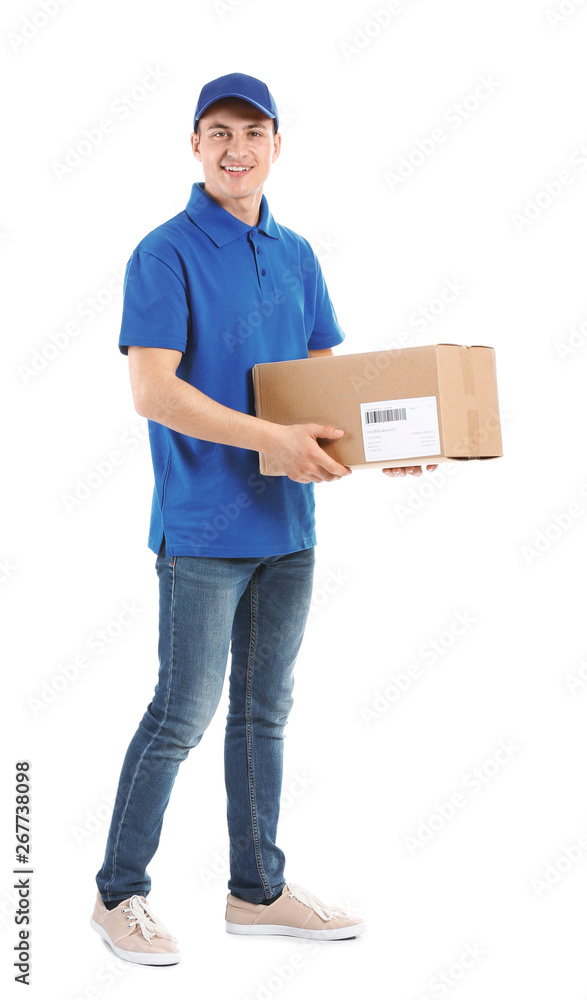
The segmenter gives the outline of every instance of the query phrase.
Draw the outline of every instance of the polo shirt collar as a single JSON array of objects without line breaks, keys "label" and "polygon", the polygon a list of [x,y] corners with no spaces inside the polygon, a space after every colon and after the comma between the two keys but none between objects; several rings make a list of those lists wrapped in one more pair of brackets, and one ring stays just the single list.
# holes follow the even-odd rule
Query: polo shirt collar
[{"label": "polo shirt collar", "polygon": [[207,234],[218,247],[224,246],[255,228],[273,239],[280,239],[278,228],[271,214],[265,195],[262,195],[260,210],[260,219],[256,228],[248,225],[227,211],[204,191],[204,182],[195,182],[192,186],[192,190],[186,209],[187,214],[195,225]]}]

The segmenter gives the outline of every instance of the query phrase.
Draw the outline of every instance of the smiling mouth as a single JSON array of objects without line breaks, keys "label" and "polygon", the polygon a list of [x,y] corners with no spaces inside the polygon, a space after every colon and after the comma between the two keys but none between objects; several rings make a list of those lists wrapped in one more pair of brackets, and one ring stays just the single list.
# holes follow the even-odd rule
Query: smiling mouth
[{"label": "smiling mouth", "polygon": [[235,175],[241,175],[245,174],[250,171],[251,167],[231,167],[222,165],[222,169],[226,172]]}]

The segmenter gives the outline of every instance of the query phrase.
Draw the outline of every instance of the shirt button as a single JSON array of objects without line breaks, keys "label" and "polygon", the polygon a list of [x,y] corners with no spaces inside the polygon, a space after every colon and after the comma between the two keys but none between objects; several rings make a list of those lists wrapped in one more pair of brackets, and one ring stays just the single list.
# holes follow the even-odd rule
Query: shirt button
[{"label": "shirt button", "polygon": [[260,254],[261,252],[261,250],[258,246],[256,249],[257,254]]},{"label": "shirt button", "polygon": [[260,273],[261,273],[262,276],[265,276],[266,274],[266,272],[263,268]]}]

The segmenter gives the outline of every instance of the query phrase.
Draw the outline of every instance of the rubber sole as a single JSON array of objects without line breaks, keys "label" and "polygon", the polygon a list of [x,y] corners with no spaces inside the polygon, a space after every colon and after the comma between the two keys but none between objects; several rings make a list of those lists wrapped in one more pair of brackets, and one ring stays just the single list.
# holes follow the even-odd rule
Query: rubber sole
[{"label": "rubber sole", "polygon": [[259,924],[239,924],[225,920],[225,926],[228,933],[244,935],[275,935],[292,936],[300,938],[308,938],[316,940],[337,940],[355,938],[366,930],[366,925],[364,921],[351,926],[327,930],[309,930],[304,928],[290,927],[283,925]]},{"label": "rubber sole", "polygon": [[155,966],[164,966],[177,964],[181,958],[180,953],[156,953],[152,955],[144,953],[131,952],[120,948],[113,943],[104,928],[91,917],[90,920],[90,925],[107,943],[116,955],[121,959],[135,964]]}]

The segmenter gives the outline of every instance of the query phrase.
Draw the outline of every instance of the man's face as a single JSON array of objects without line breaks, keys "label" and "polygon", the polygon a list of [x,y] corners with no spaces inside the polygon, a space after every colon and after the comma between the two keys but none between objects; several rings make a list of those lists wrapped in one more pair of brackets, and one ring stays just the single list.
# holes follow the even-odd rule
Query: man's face
[{"label": "man's face", "polygon": [[201,117],[199,123],[199,134],[193,133],[191,138],[194,155],[202,163],[205,180],[205,190],[220,200],[247,198],[254,194],[265,182],[269,174],[271,165],[279,155],[281,144],[281,134],[273,135],[273,120],[248,103],[236,98],[227,98],[215,102]]}]

